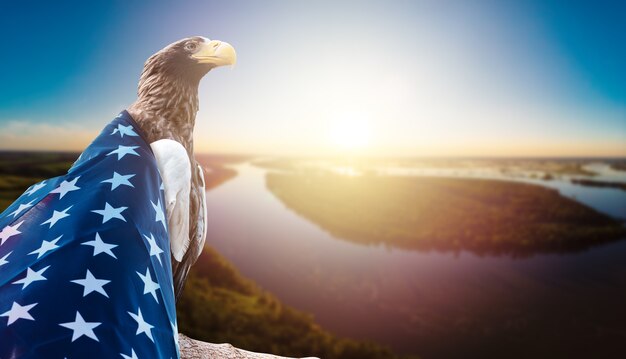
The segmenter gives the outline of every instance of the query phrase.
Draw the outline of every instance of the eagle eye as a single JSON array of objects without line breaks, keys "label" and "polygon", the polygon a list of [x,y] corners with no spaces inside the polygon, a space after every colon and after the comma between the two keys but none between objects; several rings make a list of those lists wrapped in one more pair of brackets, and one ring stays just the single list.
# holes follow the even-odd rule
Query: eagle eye
[{"label": "eagle eye", "polygon": [[197,48],[197,44],[194,42],[190,42],[185,45],[185,49],[189,51],[195,51]]}]

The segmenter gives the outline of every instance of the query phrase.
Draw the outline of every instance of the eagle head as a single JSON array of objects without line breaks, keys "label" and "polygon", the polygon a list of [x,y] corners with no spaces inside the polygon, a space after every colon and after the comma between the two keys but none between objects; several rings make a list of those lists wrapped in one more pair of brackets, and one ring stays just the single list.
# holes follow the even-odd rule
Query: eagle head
[{"label": "eagle head", "polygon": [[142,79],[146,79],[158,74],[161,77],[165,77],[189,82],[193,84],[197,84],[203,76],[213,68],[226,65],[234,65],[236,61],[236,54],[234,49],[229,43],[217,40],[211,40],[207,38],[199,36],[194,36],[177,41],[167,46],[153,55],[146,61],[142,75]]}]

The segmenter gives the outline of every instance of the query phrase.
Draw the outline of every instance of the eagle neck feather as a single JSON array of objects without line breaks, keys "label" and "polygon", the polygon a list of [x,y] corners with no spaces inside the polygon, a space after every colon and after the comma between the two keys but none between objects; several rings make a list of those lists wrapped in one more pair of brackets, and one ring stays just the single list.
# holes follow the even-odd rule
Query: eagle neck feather
[{"label": "eagle neck feather", "polygon": [[148,68],[144,70],[139,83],[137,100],[128,110],[142,130],[150,143],[162,139],[172,139],[182,144],[186,149],[190,157],[193,158],[193,131],[195,124],[195,118],[199,107],[198,98],[198,81],[191,80],[178,77],[170,78],[165,72],[152,71]]}]

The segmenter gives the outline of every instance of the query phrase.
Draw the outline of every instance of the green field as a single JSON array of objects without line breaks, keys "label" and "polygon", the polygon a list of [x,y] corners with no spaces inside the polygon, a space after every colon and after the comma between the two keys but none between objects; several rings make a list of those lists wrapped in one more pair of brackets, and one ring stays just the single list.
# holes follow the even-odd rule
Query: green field
[{"label": "green field", "polygon": [[538,252],[555,252],[576,250],[624,237],[626,233],[621,223],[559,194],[555,190],[533,185],[493,180],[421,177],[361,176],[355,177],[315,173],[283,174],[269,173],[266,178],[267,188],[290,208],[338,237],[363,244],[383,244],[407,249],[452,251],[467,250],[480,254],[507,254],[522,256]]},{"label": "green field", "polygon": [[0,212],[4,210],[8,206],[31,185],[45,179],[59,176],[66,173],[79,154],[75,153],[7,152],[0,152]]}]

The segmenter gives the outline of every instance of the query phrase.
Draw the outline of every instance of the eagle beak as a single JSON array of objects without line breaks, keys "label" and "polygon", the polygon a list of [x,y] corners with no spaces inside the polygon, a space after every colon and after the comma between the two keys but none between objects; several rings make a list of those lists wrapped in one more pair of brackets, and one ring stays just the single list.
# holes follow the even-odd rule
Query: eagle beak
[{"label": "eagle beak", "polygon": [[216,40],[206,41],[201,45],[199,50],[191,56],[194,58],[200,63],[213,65],[215,67],[227,65],[234,65],[236,62],[236,53],[233,47],[229,43]]}]

